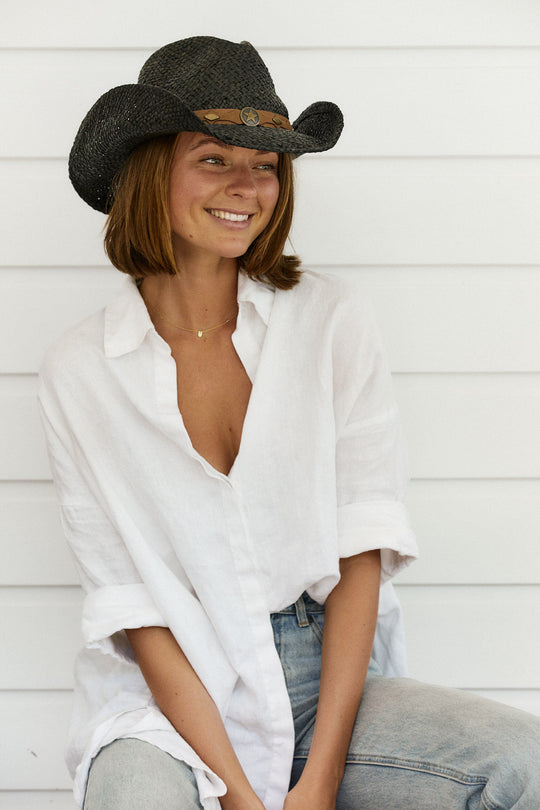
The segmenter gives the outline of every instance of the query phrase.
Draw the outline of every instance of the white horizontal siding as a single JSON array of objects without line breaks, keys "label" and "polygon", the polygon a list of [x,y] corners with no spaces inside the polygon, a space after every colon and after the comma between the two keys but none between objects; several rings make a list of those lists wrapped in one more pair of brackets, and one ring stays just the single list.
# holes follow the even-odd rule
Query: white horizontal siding
[{"label": "white horizontal siding", "polygon": [[[324,158],[318,161],[310,157],[298,165],[298,199],[292,242],[308,264],[440,264],[540,264],[540,236],[535,211],[540,199],[540,160],[535,158],[431,159],[404,158],[368,159]],[[339,234],[339,240],[329,238],[329,234]]]},{"label": "white horizontal siding", "polygon": [[51,482],[21,482],[0,484],[0,533],[3,561],[0,573],[0,586],[23,585],[74,585],[78,582],[75,567],[63,537],[57,504]]},{"label": "white horizontal siding", "polygon": [[0,376],[0,480],[45,480],[51,477],[44,440],[38,415],[37,400],[37,379],[33,376],[14,376]]},{"label": "white horizontal siding", "polygon": [[25,587],[0,589],[0,635],[4,649],[9,650],[9,655],[4,658],[0,672],[0,690],[45,690],[71,689],[73,685],[73,659],[82,642],[80,628],[81,592],[78,587],[68,588]]},{"label": "white horizontal siding", "polygon": [[[531,642],[537,635],[540,618],[540,585],[526,587],[502,586],[398,586],[398,594],[404,608],[410,676],[427,682],[469,689],[499,689],[503,687],[515,689],[537,689],[540,682],[540,662]],[[520,651],[518,664],[512,652],[516,650]]]},{"label": "white horizontal siding", "polygon": [[540,716],[540,690],[537,689],[533,690],[467,690],[481,697],[505,704],[526,712]]},{"label": "white horizontal siding", "polygon": [[150,6],[125,0],[95,0],[90,6],[74,4],[69,0],[50,0],[45,6],[38,0],[22,0],[5,16],[0,36],[0,47],[103,47],[118,48],[147,46],[154,48],[172,39],[206,33],[235,40],[248,39],[258,46],[298,47],[329,46],[345,47],[430,46],[537,46],[540,41],[540,8],[530,0],[457,0],[451,4],[443,0],[410,0],[405,4],[399,0],[362,0],[353,5],[347,0],[335,0],[330,7],[319,0],[297,0],[293,3],[278,0],[267,13],[253,14],[253,4],[245,0],[228,0],[226,11],[218,0],[209,0],[202,6],[184,6],[173,0],[157,0]]},{"label": "white horizontal siding", "polygon": [[538,415],[540,411],[540,374],[463,375],[459,374],[423,375],[411,374],[395,376],[395,385],[406,433],[410,446],[410,469],[414,478],[538,478],[540,474],[540,432],[538,428]]},{"label": "white horizontal siding", "polygon": [[[0,269],[0,286],[2,290],[0,301],[0,322],[14,339],[0,348],[0,363],[3,373],[36,373],[41,363],[45,350],[68,328],[101,308],[114,296],[126,277],[110,267],[102,268],[67,268],[60,270],[52,268],[21,268]],[[40,341],[36,340],[36,334],[40,334]],[[27,328],[30,321],[32,328]]]},{"label": "white horizontal siding", "polygon": [[41,791],[43,790],[31,791],[24,790],[16,791],[6,791],[0,790],[0,810],[76,810],[77,805],[75,804],[71,790],[60,791]]},{"label": "white horizontal siding", "polygon": [[0,761],[0,784],[3,790],[51,790],[66,789],[70,787],[70,778],[64,760],[63,752],[68,734],[72,702],[71,691],[14,691],[0,693],[0,721],[3,732]]},{"label": "white horizontal siding", "polygon": [[540,268],[525,266],[486,267],[478,265],[458,267],[437,266],[417,267],[412,266],[341,268],[323,268],[337,274],[356,278],[359,284],[373,300],[393,372],[535,372],[540,370],[540,342],[538,338],[538,301],[540,297]]},{"label": "white horizontal siding", "polygon": [[[421,550],[420,559],[399,577],[399,582],[413,584],[540,584],[540,480],[473,480],[427,480],[413,481],[408,492],[408,505]],[[540,685],[540,660],[538,664]]]}]

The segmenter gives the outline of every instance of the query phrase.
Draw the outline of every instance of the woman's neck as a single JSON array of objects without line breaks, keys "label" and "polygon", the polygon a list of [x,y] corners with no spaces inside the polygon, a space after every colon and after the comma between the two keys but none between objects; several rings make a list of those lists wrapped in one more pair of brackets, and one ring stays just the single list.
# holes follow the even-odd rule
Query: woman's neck
[{"label": "woman's neck", "polygon": [[224,260],[212,267],[182,268],[176,276],[161,274],[145,278],[140,287],[141,294],[156,327],[160,318],[163,323],[171,323],[189,330],[208,329],[234,316],[237,300],[237,260]]}]

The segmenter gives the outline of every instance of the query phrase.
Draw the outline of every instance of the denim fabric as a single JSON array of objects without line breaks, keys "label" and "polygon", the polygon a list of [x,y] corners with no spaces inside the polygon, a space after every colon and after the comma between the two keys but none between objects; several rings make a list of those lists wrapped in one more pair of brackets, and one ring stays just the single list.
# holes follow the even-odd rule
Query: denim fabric
[{"label": "denim fabric", "polygon": [[[345,774],[337,800],[337,810],[498,810],[538,810],[540,806],[540,718],[457,690],[429,686],[410,679],[383,677],[375,663],[371,662],[358,716],[350,745]],[[293,710],[296,736],[296,748],[291,784],[295,784],[302,772],[309,750],[316,713],[320,671],[320,659],[324,609],[305,596],[298,604],[272,616],[276,645],[280,655]]]},{"label": "denim fabric", "polygon": [[119,739],[101,749],[91,765],[83,806],[84,810],[201,810],[195,778],[191,769],[185,763],[175,759],[167,753],[149,743],[136,739]]},{"label": "denim fabric", "polygon": [[[511,810],[537,810],[540,806],[540,718],[457,690],[429,686],[407,678],[385,678],[373,660],[370,666],[337,803],[337,810]],[[154,747],[137,740],[119,740],[102,750],[95,760],[90,773],[84,810],[200,810],[193,774],[187,766]],[[324,609],[305,594],[296,604],[271,616],[276,647],[280,656],[293,711],[296,745],[291,786],[299,779],[309,751],[318,699]]]}]

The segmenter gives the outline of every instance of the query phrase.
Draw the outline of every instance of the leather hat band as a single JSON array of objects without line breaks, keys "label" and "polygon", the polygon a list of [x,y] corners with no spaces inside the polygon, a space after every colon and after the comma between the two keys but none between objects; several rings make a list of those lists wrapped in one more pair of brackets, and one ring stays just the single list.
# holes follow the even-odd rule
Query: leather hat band
[{"label": "leather hat band", "polygon": [[251,107],[245,107],[242,109],[218,109],[198,110],[193,113],[207,124],[227,124],[244,125],[254,127],[259,126],[270,127],[279,129],[294,130],[288,119],[283,116],[267,111],[255,109]]}]

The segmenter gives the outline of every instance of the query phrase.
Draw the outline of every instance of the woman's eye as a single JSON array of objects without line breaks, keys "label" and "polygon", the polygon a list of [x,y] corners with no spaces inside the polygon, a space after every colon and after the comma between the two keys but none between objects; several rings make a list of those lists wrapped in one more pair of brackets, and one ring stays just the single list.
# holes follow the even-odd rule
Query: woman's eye
[{"label": "woman's eye", "polygon": [[260,164],[256,167],[258,168],[266,171],[273,172],[271,171],[277,172],[277,165],[276,165],[272,163],[266,163],[264,164]]},{"label": "woman's eye", "polygon": [[208,163],[214,165],[219,165],[223,164],[223,160],[221,157],[217,156],[210,156],[202,159],[204,160],[202,162]]}]

